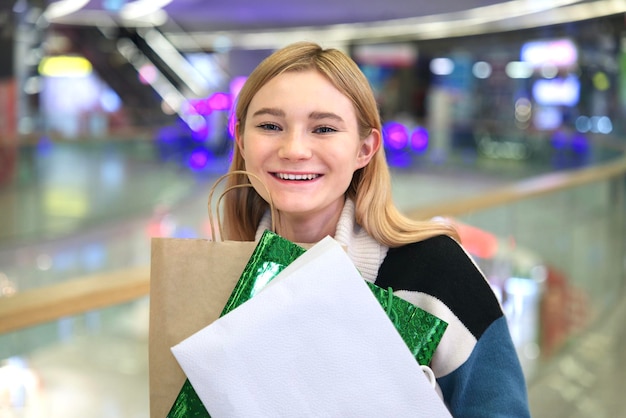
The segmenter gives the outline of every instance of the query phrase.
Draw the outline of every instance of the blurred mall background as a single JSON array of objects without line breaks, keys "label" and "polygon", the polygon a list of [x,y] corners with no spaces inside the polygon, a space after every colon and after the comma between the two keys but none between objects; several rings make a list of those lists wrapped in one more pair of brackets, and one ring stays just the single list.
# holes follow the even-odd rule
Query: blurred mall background
[{"label": "blurred mall background", "polygon": [[519,0],[507,1],[480,0],[423,2],[396,0],[367,4],[357,0],[304,2],[233,0],[219,4],[197,0],[0,0],[0,331],[0,417],[149,417],[148,338],[150,241],[152,237],[208,238],[206,202],[211,184],[228,166],[232,144],[230,109],[243,79],[260,60],[285,43],[305,39],[345,50],[359,64],[376,92],[385,125],[385,146],[393,173],[394,197],[402,210],[414,217],[448,216],[457,220],[465,244],[502,300],[527,378],[533,417],[626,417],[624,352],[626,310],[623,293],[626,255],[626,1]]}]

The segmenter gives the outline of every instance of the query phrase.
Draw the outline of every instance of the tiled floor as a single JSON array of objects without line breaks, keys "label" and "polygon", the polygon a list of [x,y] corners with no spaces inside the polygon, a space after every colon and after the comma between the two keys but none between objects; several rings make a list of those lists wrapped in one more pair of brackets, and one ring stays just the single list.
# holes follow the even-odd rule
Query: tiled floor
[{"label": "tiled floor", "polygon": [[626,298],[622,297],[621,301],[614,311],[607,315],[582,338],[544,371],[543,376],[532,382],[529,392],[532,409],[536,412],[535,417],[602,418],[611,418],[626,417],[626,399],[624,399],[624,385],[626,381],[626,373],[623,366],[626,361],[626,328],[624,324],[626,317]]},{"label": "tiled floor", "polygon": [[[193,173],[173,161],[158,163],[149,145],[139,143],[119,145],[93,144],[88,147],[45,145],[41,150],[30,150],[13,184],[0,190],[0,289],[6,291],[27,289],[91,273],[149,264],[149,236],[206,236],[206,196],[215,174],[224,171],[223,165],[201,173]],[[0,418],[148,417],[147,341],[148,325],[148,299],[144,298],[131,303],[73,317],[0,336]],[[626,406],[620,392],[626,377],[623,372],[624,354],[626,308],[623,303],[610,318],[597,325],[587,337],[530,381],[530,394],[533,417],[625,417]],[[509,175],[489,176],[491,167],[479,167],[464,158],[456,162],[454,170],[435,165],[414,170],[399,170],[394,173],[394,194],[402,210],[433,201],[472,194],[537,171],[521,164],[509,171]]]}]

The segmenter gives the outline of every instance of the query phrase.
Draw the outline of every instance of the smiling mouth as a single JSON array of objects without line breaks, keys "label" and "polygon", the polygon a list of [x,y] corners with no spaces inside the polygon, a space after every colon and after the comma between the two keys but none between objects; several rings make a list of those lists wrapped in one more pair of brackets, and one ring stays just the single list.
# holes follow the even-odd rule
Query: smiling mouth
[{"label": "smiling mouth", "polygon": [[297,174],[277,173],[273,173],[274,176],[282,180],[299,181],[308,181],[313,180],[321,176],[320,174],[311,174],[313,173],[305,174]]}]

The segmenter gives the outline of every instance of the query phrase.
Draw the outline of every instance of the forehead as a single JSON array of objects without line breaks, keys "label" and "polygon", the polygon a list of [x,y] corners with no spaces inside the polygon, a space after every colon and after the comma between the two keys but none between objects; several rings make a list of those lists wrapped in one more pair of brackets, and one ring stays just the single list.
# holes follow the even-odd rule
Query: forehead
[{"label": "forehead", "polygon": [[289,110],[295,107],[322,107],[326,110],[336,109],[334,111],[348,112],[354,115],[355,110],[350,99],[331,82],[325,75],[314,69],[300,71],[290,71],[284,72],[271,79],[259,89],[250,102],[250,108],[272,106],[284,107]]}]

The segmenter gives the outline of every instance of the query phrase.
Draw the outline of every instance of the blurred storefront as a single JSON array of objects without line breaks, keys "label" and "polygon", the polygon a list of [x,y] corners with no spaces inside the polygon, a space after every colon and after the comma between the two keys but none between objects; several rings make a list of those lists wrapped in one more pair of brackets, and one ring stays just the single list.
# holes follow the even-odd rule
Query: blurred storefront
[{"label": "blurred storefront", "polygon": [[622,15],[543,28],[438,40],[413,41],[396,44],[356,45],[353,54],[371,80],[378,94],[383,116],[387,124],[402,123],[406,129],[406,141],[393,141],[386,144],[392,153],[399,154],[411,151],[411,133],[417,127],[425,127],[430,134],[430,152],[438,159],[450,148],[463,149],[490,159],[551,161],[557,169],[585,165],[591,157],[593,141],[601,141],[612,135],[622,136],[625,130],[623,122],[624,104],[624,28]]}]

